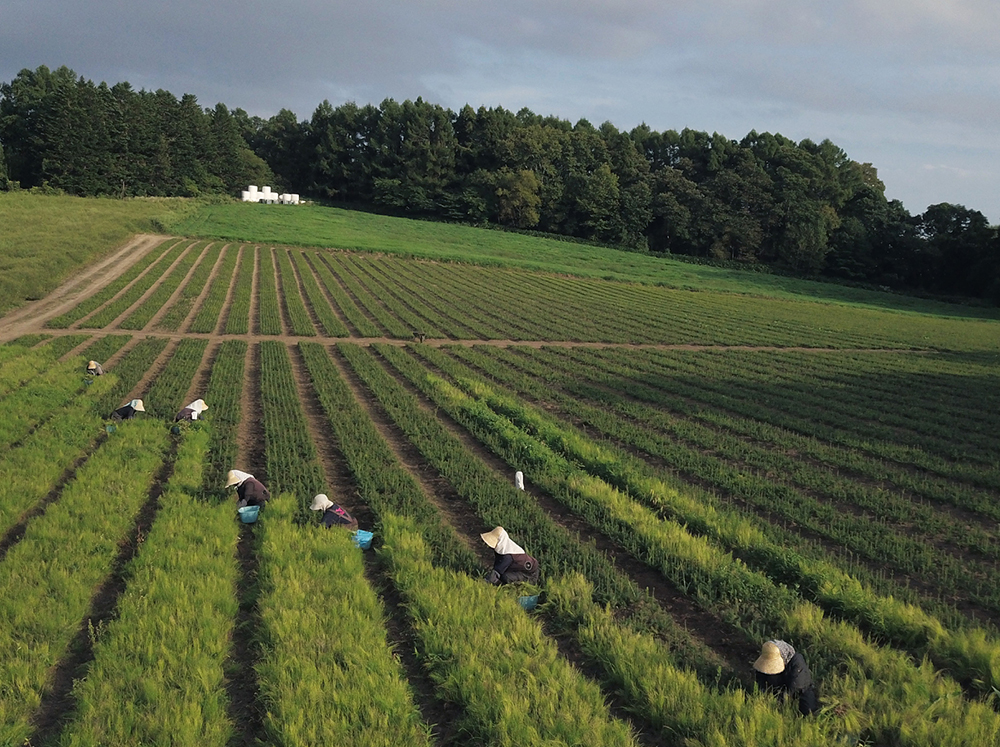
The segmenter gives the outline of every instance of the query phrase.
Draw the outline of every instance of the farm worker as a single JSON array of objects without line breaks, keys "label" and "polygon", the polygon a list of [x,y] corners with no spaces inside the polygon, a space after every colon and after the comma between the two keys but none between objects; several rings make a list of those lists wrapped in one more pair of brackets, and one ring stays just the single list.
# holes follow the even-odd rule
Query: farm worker
[{"label": "farm worker", "polygon": [[342,507],[334,503],[324,494],[317,494],[313,499],[310,509],[314,511],[323,511],[322,520],[327,529],[334,526],[346,528],[353,531],[358,529],[358,521],[353,517]]},{"label": "farm worker", "polygon": [[781,640],[769,640],[763,644],[761,654],[754,662],[755,678],[759,687],[777,693],[783,698],[789,695],[797,698],[799,711],[804,715],[811,715],[819,709],[818,697],[811,673],[802,654],[797,652],[789,643]]},{"label": "farm worker", "polygon": [[145,408],[141,399],[133,399],[128,403],[117,409],[112,413],[111,418],[117,421],[129,420],[134,418],[136,412],[145,412]]},{"label": "farm worker", "polygon": [[480,535],[483,540],[495,553],[494,566],[488,580],[495,585],[511,583],[526,582],[537,583],[539,576],[539,568],[538,561],[533,557],[529,555],[518,545],[511,540],[503,527],[498,526],[489,532]]},{"label": "farm worker", "polygon": [[180,411],[175,417],[175,421],[187,420],[192,421],[197,420],[200,413],[209,408],[203,399],[198,399],[188,405]]},{"label": "farm worker", "polygon": [[87,373],[92,375],[99,376],[104,374],[104,369],[97,361],[91,360],[87,366]]},{"label": "farm worker", "polygon": [[238,499],[237,505],[238,509],[245,506],[259,506],[263,508],[270,495],[266,487],[251,474],[237,470],[230,470],[227,475],[226,488],[236,486]]}]

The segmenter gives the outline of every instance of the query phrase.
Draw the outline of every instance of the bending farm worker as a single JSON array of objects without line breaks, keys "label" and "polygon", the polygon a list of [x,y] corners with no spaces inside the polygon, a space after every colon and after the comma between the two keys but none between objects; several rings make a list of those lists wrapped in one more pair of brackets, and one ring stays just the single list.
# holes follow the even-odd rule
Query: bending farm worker
[{"label": "bending farm worker", "polygon": [[128,403],[117,409],[111,415],[111,419],[118,421],[129,420],[134,418],[137,412],[145,412],[145,408],[141,399],[133,399]]},{"label": "bending farm worker", "polygon": [[270,497],[269,490],[251,474],[237,470],[230,470],[227,475],[226,488],[235,486],[238,498],[237,507],[241,508],[245,506],[259,506],[263,508]]},{"label": "bending farm worker", "polygon": [[175,417],[175,422],[185,420],[192,421],[197,420],[199,415],[208,408],[207,404],[201,398],[191,403],[177,413]]},{"label": "bending farm worker", "polygon": [[760,656],[754,661],[755,679],[759,687],[777,693],[781,698],[792,696],[797,698],[799,711],[804,715],[811,715],[819,709],[818,695],[811,673],[802,654],[797,652],[789,643],[781,640],[770,640],[763,644]]},{"label": "bending farm worker", "polygon": [[87,373],[92,375],[99,376],[104,374],[104,370],[102,366],[96,361],[92,360],[88,362],[87,369]]},{"label": "bending farm worker", "polygon": [[525,553],[523,549],[511,540],[503,527],[497,526],[491,531],[480,535],[484,542],[495,551],[494,566],[489,578],[490,582],[495,585],[522,582],[538,583],[539,575],[539,564],[535,558]]},{"label": "bending farm worker", "polygon": [[353,517],[342,507],[334,503],[324,494],[317,494],[313,499],[310,509],[314,511],[323,511],[322,520],[327,529],[334,526],[341,527],[351,530],[358,530],[358,521]]}]

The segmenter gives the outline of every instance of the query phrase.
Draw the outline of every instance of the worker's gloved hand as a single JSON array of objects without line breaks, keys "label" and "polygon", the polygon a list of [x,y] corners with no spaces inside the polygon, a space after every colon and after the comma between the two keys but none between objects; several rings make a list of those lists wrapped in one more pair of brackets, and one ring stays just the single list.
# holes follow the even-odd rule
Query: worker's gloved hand
[{"label": "worker's gloved hand", "polygon": [[492,570],[487,578],[487,579],[491,584],[495,585],[499,584],[501,579],[499,574],[496,570]]}]

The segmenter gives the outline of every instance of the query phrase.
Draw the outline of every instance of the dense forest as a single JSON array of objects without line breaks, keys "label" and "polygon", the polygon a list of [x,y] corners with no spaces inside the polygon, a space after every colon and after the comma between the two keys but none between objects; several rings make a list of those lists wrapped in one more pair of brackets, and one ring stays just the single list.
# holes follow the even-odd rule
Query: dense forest
[{"label": "dense forest", "polygon": [[568,236],[637,251],[698,257],[706,261],[730,261],[811,277],[827,277],[893,288],[1000,302],[1000,236],[980,211],[947,203],[929,206],[923,214],[912,216],[898,200],[887,200],[875,167],[854,161],[830,140],[796,142],[777,134],[751,132],[740,141],[693,130],[656,132],[644,125],[624,133],[608,122],[598,126],[508,109],[464,106],[458,113],[421,100],[364,105],[321,103],[306,122],[287,109],[266,120],[225,105],[202,109],[194,96],[133,90],[128,83],[96,85],[68,69],[39,67],[0,85],[0,188],[58,190],[83,196],[236,195],[249,184],[267,184],[317,199],[416,217],[502,226]]}]

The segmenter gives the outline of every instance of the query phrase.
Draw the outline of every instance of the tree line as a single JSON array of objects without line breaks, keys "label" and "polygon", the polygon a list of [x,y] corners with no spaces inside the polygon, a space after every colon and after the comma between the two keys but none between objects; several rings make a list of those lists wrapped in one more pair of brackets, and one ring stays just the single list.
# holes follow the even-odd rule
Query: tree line
[{"label": "tree line", "polygon": [[237,193],[248,184],[269,184],[315,198],[404,215],[557,234],[648,253],[679,255],[773,269],[807,277],[827,277],[893,288],[1000,301],[1000,237],[981,212],[946,202],[912,216],[898,200],[888,200],[873,164],[856,162],[830,140],[796,142],[778,134],[751,132],[739,141],[690,129],[656,132],[644,124],[625,133],[607,121],[600,126],[498,107],[454,111],[422,100],[363,105],[321,103],[306,121],[285,108],[267,120],[218,103],[214,109],[201,109],[194,96],[133,90],[127,83],[96,85],[64,67],[52,72],[42,66],[0,86],[0,183],[59,189],[72,194],[132,196]]}]

